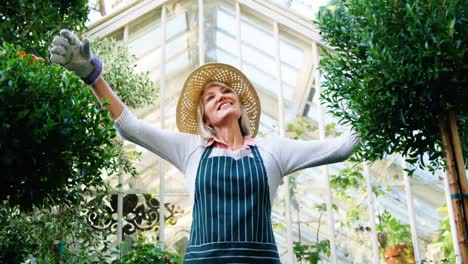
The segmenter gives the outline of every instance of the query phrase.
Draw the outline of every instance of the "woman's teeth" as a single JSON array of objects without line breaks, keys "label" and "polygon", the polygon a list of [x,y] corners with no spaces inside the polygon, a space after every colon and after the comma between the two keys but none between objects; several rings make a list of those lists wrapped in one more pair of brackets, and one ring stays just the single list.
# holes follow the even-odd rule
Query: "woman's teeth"
[{"label": "woman's teeth", "polygon": [[228,103],[224,103],[226,104],[221,105],[220,110],[222,110],[230,106],[232,104]]}]

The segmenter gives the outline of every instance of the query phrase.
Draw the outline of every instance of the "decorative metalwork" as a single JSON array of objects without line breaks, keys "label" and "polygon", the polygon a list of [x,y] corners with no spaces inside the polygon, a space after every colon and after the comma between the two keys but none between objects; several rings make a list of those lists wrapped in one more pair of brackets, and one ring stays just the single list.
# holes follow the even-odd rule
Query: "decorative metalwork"
[{"label": "decorative metalwork", "polygon": [[[124,235],[129,235],[134,233],[138,230],[143,231],[154,230],[159,237],[160,205],[159,200],[153,197],[149,194],[138,195],[134,194],[128,194],[123,197],[123,206],[122,229]],[[95,230],[105,230],[109,229],[113,231],[117,231],[117,223],[118,207],[117,205],[118,195],[113,193],[108,201],[101,199],[107,199],[104,197],[97,197],[93,199],[88,203],[89,209],[87,213],[87,221]],[[165,224],[174,225],[177,223],[177,216],[184,212],[180,207],[170,203],[165,203]]]}]

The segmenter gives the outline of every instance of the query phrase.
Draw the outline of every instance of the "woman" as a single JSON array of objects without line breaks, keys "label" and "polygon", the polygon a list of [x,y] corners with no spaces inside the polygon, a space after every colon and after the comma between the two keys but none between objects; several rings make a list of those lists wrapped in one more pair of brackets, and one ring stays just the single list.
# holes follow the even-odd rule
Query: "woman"
[{"label": "woman", "polygon": [[181,133],[164,131],[148,125],[136,119],[101,77],[103,64],[91,52],[89,40],[81,41],[69,31],[63,29],[54,40],[51,52],[51,62],[60,64],[79,75],[92,89],[99,101],[103,98],[110,98],[110,103],[106,106],[115,122],[115,126],[122,137],[144,147],[160,156],[175,166],[185,175],[187,185],[193,204],[193,219],[189,243],[184,263],[280,263],[271,222],[271,205],[282,177],[295,171],[306,168],[342,161],[349,157],[357,140],[355,136],[348,134],[339,138],[320,141],[299,141],[271,136],[264,139],[253,140],[258,131],[260,115],[260,105],[257,93],[245,75],[232,66],[216,63],[203,65],[190,74],[184,85],[177,106],[177,125]]}]

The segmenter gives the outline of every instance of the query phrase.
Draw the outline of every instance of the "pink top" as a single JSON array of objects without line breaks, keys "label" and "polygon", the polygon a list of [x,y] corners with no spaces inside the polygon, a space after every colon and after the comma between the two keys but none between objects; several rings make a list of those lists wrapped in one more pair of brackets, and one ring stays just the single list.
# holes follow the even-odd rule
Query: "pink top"
[{"label": "pink top", "polygon": [[[228,150],[231,150],[229,145],[221,140],[216,138],[211,138],[213,139],[208,140],[205,146],[206,147],[213,145],[216,149],[217,148]],[[254,146],[255,144],[255,142],[253,138],[249,136],[244,136],[243,139],[243,144],[241,148],[239,149],[250,149],[250,146]]]}]

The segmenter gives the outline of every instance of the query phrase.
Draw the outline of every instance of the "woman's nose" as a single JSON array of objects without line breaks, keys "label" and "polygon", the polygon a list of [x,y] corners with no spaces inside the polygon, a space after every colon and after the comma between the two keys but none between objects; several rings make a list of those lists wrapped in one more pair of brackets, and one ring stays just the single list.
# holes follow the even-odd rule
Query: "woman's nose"
[{"label": "woman's nose", "polygon": [[218,97],[218,101],[217,99],[218,102],[222,101],[225,97],[224,94],[220,94]]}]

